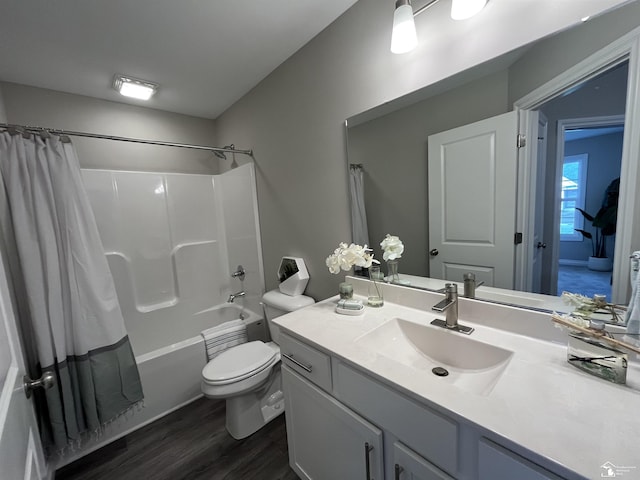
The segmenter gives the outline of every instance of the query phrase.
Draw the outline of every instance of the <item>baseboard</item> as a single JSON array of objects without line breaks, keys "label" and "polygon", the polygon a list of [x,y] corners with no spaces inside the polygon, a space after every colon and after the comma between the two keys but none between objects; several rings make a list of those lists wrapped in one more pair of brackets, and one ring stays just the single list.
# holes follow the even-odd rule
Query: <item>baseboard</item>
[{"label": "baseboard", "polygon": [[559,259],[558,263],[562,266],[574,266],[587,267],[588,262],[585,260],[562,259]]}]

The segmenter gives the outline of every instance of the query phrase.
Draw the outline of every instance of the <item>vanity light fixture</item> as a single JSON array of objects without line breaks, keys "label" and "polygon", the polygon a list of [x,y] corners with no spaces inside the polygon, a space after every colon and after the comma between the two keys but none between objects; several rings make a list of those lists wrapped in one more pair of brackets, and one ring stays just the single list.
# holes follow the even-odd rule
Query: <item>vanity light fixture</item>
[{"label": "vanity light fixture", "polygon": [[410,0],[396,0],[395,9],[393,19],[393,23],[391,47],[391,52],[397,54],[406,53],[414,49],[417,45],[417,37],[414,19],[414,14]]},{"label": "vanity light fixture", "polygon": [[138,79],[128,76],[118,74],[114,77],[113,86],[121,95],[143,100],[148,100],[157,92],[159,85],[149,81]]},{"label": "vanity light fixture", "polygon": [[[393,21],[391,48],[391,52],[397,54],[406,53],[414,49],[417,45],[417,38],[414,17],[418,15],[439,1],[440,0],[431,0],[414,12],[411,5],[411,0],[396,0]],[[489,0],[452,0],[451,18],[455,20],[461,20],[469,18],[481,11]]]},{"label": "vanity light fixture", "polygon": [[477,14],[483,9],[487,2],[487,0],[452,0],[451,14],[451,18],[455,20],[462,20],[467,19]]}]

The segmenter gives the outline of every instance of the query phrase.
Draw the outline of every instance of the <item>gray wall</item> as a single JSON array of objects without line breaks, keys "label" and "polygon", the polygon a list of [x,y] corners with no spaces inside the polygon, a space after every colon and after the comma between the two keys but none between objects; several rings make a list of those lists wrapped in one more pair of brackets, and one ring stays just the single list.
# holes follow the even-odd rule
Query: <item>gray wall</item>
[{"label": "gray wall", "polygon": [[550,80],[563,72],[568,68],[583,60],[593,53],[604,47],[640,25],[640,2],[635,1],[625,6],[570,29],[559,35],[551,36],[535,44],[527,53],[526,58],[510,67],[510,81],[509,102],[513,103],[544,83]]},{"label": "gray wall", "polygon": [[[602,203],[605,190],[612,180],[620,177],[623,133],[616,133],[567,142],[565,146],[565,156],[587,153],[588,157],[587,179],[585,195],[585,210],[592,215],[596,214]],[[592,254],[592,245],[591,240],[586,239],[582,241],[568,241],[560,242],[560,259],[566,259],[586,261]],[[606,237],[608,257],[613,258],[614,237]],[[585,220],[584,230],[594,233],[589,221]]]},{"label": "gray wall", "polygon": [[[434,83],[463,70],[571,25],[576,20],[567,12],[541,13],[532,4],[529,11],[520,11],[519,17],[527,21],[514,22],[512,18],[492,18],[489,14],[473,24],[477,37],[469,37],[469,22],[447,23],[445,28],[432,22],[431,9],[450,8],[449,2],[441,2],[416,19],[420,46],[408,55],[393,55],[389,51],[393,1],[370,0],[359,2],[218,118],[218,134],[222,143],[233,142],[254,147],[258,172],[258,188],[267,289],[276,286],[275,269],[281,255],[297,255],[306,259],[311,277],[307,292],[318,299],[335,294],[339,280],[328,272],[324,262],[339,242],[350,240],[344,119]],[[636,2],[609,22],[612,37],[636,26],[640,13],[640,6]],[[594,50],[608,41],[600,36],[588,45],[577,42],[581,50]],[[535,77],[552,77],[542,63]]]},{"label": "gray wall", "polygon": [[363,164],[364,169],[366,209],[371,243],[377,258],[383,258],[379,243],[387,233],[399,236],[405,245],[405,252],[402,257],[400,272],[424,276],[429,274],[428,239],[428,200],[427,151],[429,135],[506,112],[509,108],[507,102],[508,71],[503,70],[466,85],[348,129],[349,162]]},{"label": "gray wall", "polygon": [[[10,83],[1,83],[8,122],[17,124],[32,125],[102,134],[191,144],[216,145],[215,121],[76,95]],[[211,152],[127,143],[96,139],[72,137],[82,168],[95,168],[217,174],[221,168],[216,157]]]}]

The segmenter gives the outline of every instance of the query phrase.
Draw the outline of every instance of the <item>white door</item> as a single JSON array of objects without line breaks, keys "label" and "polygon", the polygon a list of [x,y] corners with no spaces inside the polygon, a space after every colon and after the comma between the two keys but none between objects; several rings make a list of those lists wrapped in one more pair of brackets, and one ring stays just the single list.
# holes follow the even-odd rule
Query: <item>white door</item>
[{"label": "white door", "polygon": [[23,387],[23,377],[26,373],[25,364],[17,331],[16,322],[11,304],[4,268],[0,260],[0,384],[2,388],[0,395],[0,479],[5,480],[41,480],[48,474],[41,444],[32,400],[27,400]]},{"label": "white door", "polygon": [[517,112],[511,112],[429,136],[428,155],[430,276],[460,282],[466,272],[474,272],[478,281],[482,280],[489,286],[512,289],[514,285],[514,275],[517,162]]}]

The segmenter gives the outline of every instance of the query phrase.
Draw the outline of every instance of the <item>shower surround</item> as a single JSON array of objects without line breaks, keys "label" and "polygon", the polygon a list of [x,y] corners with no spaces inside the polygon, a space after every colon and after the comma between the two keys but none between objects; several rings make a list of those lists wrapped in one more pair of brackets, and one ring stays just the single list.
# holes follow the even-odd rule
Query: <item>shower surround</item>
[{"label": "shower surround", "polygon": [[[248,322],[260,320],[262,310],[259,304],[264,288],[254,165],[247,164],[218,175],[159,173],[84,169],[82,173],[114,280],[125,323],[138,364],[145,394],[145,408],[131,417],[110,427],[103,437],[58,463],[59,467],[201,396],[200,385],[201,371],[207,361],[200,331],[243,316]],[[232,305],[226,303],[228,296],[243,288],[247,295]],[[247,275],[242,283],[230,275],[241,263]]]}]

